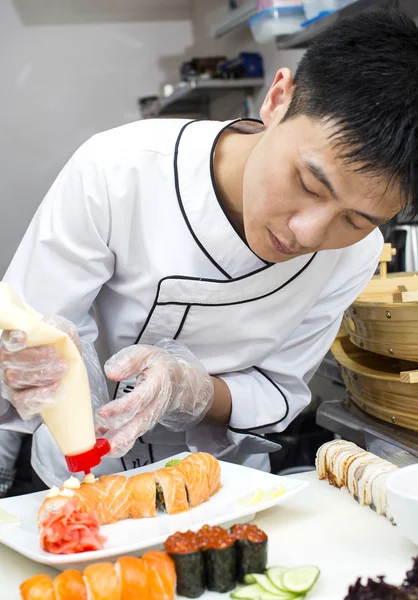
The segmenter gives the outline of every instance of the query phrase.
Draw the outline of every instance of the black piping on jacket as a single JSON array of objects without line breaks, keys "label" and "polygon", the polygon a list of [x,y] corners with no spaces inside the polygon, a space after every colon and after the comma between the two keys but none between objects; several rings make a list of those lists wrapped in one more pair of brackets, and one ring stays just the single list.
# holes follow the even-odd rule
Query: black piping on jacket
[{"label": "black piping on jacket", "polygon": [[[186,128],[197,121],[190,121],[184,125],[180,131],[176,142],[174,156],[174,170],[175,186],[179,207],[189,231],[196,243],[208,259],[227,279],[221,280],[207,278],[189,277],[180,275],[163,277],[158,283],[156,294],[153,304],[135,343],[138,344],[145,332],[157,306],[168,306],[173,305],[186,306],[180,325],[173,339],[178,339],[181,333],[191,309],[194,306],[220,307],[244,304],[265,298],[278,292],[298,278],[311,264],[315,257],[316,252],[301,269],[284,283],[274,290],[260,296],[246,300],[216,304],[212,303],[175,302],[158,302],[162,283],[167,280],[184,280],[200,282],[217,283],[227,285],[253,276],[273,266],[267,263],[259,269],[251,273],[234,278],[222,268],[210,254],[198,238],[193,230],[189,221],[181,199],[178,169],[178,155],[181,138]],[[265,373],[257,366],[252,367],[268,380],[281,395],[286,405],[285,414],[277,421],[247,429],[235,428],[229,425],[228,429],[233,433],[253,436],[265,440],[264,436],[253,432],[254,431],[274,426],[285,420],[289,413],[289,403],[285,395],[278,385]],[[116,398],[119,388],[119,384],[117,384],[113,399]],[[125,390],[129,393],[131,386],[126,386]],[[149,444],[151,457],[152,457],[151,444]]]}]

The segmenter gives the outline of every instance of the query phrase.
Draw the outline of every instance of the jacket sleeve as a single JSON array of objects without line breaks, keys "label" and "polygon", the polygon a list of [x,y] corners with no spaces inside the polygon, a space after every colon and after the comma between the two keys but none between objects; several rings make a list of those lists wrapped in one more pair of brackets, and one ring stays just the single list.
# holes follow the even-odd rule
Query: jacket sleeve
[{"label": "jacket sleeve", "polygon": [[[311,395],[308,384],[331,346],[338,332],[345,309],[352,304],[374,273],[382,250],[382,239],[380,234],[369,240],[368,247],[365,242],[352,247],[343,252],[332,277],[328,282],[314,306],[281,347],[261,363],[243,371],[219,375],[229,386],[232,397],[232,412],[228,430],[221,441],[222,433],[218,430],[217,450],[214,442],[211,447],[220,456],[233,456],[240,446],[245,453],[261,453],[279,449],[280,446],[265,438],[264,434],[283,431],[302,411],[311,402]],[[212,430],[211,437],[216,439],[216,434]]]},{"label": "jacket sleeve", "polygon": [[[87,142],[74,155],[60,173],[40,206],[20,244],[4,278],[27,303],[44,316],[59,314],[66,317],[76,325],[83,340],[93,342],[97,336],[97,326],[93,316],[92,305],[102,285],[111,278],[114,270],[114,257],[107,245],[111,228],[111,219],[105,174],[97,165],[90,147],[91,143]],[[0,419],[9,421],[16,416],[6,401],[0,397]],[[32,432],[34,426],[28,421],[26,430]]]},{"label": "jacket sleeve", "polygon": [[21,448],[23,440],[26,435],[12,431],[6,431],[0,430],[0,498],[4,498],[13,484],[16,471],[16,464]]}]

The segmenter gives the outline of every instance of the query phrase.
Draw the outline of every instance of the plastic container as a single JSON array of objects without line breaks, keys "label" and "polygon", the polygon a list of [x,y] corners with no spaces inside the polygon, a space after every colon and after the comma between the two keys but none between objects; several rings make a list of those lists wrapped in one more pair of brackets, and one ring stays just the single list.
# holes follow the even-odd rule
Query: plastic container
[{"label": "plastic container", "polygon": [[291,6],[297,6],[299,7],[303,5],[302,0],[257,0],[257,11],[260,12],[266,9],[274,7],[279,8]]},{"label": "plastic container", "polygon": [[355,2],[357,0],[303,0],[303,4],[307,21],[318,17],[322,13],[324,17],[325,15],[334,12],[343,8]]},{"label": "plastic container", "polygon": [[293,6],[285,6],[268,8],[258,13],[251,18],[248,23],[254,38],[259,43],[266,43],[271,41],[277,36],[288,35],[296,32],[301,29],[301,25],[305,20],[305,15],[303,5]]}]

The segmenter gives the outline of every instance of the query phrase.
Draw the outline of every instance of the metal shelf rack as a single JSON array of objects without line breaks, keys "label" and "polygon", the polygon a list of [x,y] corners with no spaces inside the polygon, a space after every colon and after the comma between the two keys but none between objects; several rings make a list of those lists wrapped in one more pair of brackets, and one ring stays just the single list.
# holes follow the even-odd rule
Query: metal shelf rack
[{"label": "metal shelf rack", "polygon": [[193,81],[179,83],[170,96],[158,99],[142,110],[142,118],[153,118],[167,115],[171,115],[192,113],[196,111],[207,112],[207,106],[210,101],[234,91],[244,92],[247,94],[251,94],[257,89],[261,88],[264,84],[264,78],[242,78],[238,79],[200,79]]}]

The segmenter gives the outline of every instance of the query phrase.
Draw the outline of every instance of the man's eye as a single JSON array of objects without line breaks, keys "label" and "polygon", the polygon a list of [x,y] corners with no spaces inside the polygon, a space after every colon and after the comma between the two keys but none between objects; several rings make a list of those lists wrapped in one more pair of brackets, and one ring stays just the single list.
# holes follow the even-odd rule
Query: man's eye
[{"label": "man's eye", "polygon": [[313,195],[317,195],[309,189],[305,184],[302,178],[300,178],[300,184],[302,189],[307,193]]},{"label": "man's eye", "polygon": [[361,228],[354,224],[354,222],[349,218],[351,217],[347,216],[345,218],[349,225],[355,229],[357,230],[361,229]]}]

